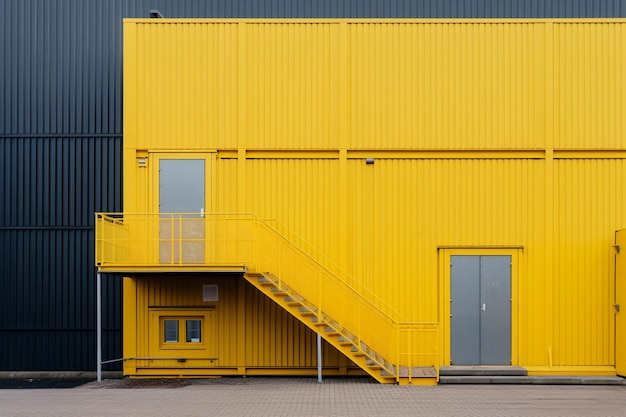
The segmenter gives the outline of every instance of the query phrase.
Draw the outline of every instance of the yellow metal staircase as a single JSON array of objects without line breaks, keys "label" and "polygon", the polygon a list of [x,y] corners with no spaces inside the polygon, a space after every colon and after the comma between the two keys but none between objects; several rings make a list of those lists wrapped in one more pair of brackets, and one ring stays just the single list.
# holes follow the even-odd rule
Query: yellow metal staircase
[{"label": "yellow metal staircase", "polygon": [[244,275],[250,283],[285,309],[381,383],[420,384],[435,384],[438,380],[438,362],[439,331],[438,322],[408,322],[395,310],[359,284],[355,279],[286,229],[260,221],[255,231],[256,264]]},{"label": "yellow metal staircase", "polygon": [[[255,287],[315,332],[381,383],[418,384],[434,384],[438,382],[439,348],[439,322],[408,322],[397,311],[360,284],[357,280],[287,229],[274,222],[265,221],[250,213],[212,213],[193,218],[185,213],[155,214],[96,213],[96,266],[102,271],[114,272],[135,271],[149,272],[245,270],[244,277]],[[183,232],[163,234],[164,229]],[[185,236],[185,230],[194,231],[189,238]]]}]

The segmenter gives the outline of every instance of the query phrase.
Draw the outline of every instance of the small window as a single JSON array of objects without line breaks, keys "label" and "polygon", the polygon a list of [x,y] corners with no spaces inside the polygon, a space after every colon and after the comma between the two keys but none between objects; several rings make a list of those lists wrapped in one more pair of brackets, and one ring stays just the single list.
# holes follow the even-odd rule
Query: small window
[{"label": "small window", "polygon": [[201,343],[201,320],[186,320],[186,341],[189,343]]},{"label": "small window", "polygon": [[204,349],[203,327],[206,323],[203,316],[188,316],[184,315],[176,316],[169,314],[166,316],[160,316],[159,321],[160,327],[159,331],[160,345],[160,349]]},{"label": "small window", "polygon": [[179,320],[164,320],[164,342],[169,343],[179,343]]}]

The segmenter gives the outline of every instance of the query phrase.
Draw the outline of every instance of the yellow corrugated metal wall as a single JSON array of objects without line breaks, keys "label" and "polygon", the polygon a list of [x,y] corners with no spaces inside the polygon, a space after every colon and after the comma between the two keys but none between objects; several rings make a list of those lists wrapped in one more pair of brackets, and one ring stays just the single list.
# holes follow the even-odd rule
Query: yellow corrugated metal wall
[{"label": "yellow corrugated metal wall", "polygon": [[213,23],[192,20],[157,24],[151,21],[125,20],[125,75],[131,83],[125,87],[126,101],[131,107],[125,129],[127,146],[140,149],[210,149],[214,148],[309,149],[363,148],[368,149],[456,149],[621,148],[621,134],[626,126],[618,111],[623,105],[626,84],[622,81],[625,25],[620,21],[428,21],[370,22],[346,21],[315,21],[308,23],[237,21]]},{"label": "yellow corrugated metal wall", "polygon": [[555,363],[566,365],[597,363],[604,364],[613,364],[613,272],[613,246],[614,235],[608,231],[620,229],[626,224],[624,209],[624,192],[626,185],[626,161],[602,159],[572,159],[555,161],[554,234],[553,308]]},{"label": "yellow corrugated metal wall", "polygon": [[[137,173],[135,150],[217,150],[213,209],[224,212],[247,211],[284,223],[411,321],[442,321],[443,344],[449,343],[442,300],[443,276],[438,247],[521,247],[517,300],[517,363],[526,366],[601,366],[614,364],[611,246],[614,231],[626,226],[622,194],[626,180],[625,112],[626,28],[625,20],[397,21],[277,21],[125,20],[125,211],[146,211],[140,195],[148,180]],[[247,366],[273,366],[281,362],[257,353],[273,348],[274,340],[258,337],[247,353]],[[269,326],[276,312],[258,301],[258,329]],[[373,166],[365,163],[367,157],[375,158]],[[284,319],[285,327],[297,326]]]}]

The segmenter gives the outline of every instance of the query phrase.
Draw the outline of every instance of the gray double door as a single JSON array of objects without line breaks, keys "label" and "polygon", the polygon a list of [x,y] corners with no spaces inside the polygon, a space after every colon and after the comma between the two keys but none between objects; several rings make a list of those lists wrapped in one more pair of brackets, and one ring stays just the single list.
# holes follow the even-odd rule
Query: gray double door
[{"label": "gray double door", "polygon": [[451,256],[451,302],[450,306],[451,318],[451,365],[511,365],[511,256],[468,256]]}]

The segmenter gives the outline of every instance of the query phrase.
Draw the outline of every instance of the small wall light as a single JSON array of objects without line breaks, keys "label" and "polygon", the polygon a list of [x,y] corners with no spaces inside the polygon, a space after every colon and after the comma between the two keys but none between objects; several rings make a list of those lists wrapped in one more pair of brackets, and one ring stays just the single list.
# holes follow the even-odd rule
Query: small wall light
[{"label": "small wall light", "polygon": [[375,163],[373,162],[375,161],[374,158],[366,158],[366,164],[370,165]]},{"label": "small wall light", "polygon": [[162,14],[157,10],[155,9],[153,9],[149,11],[149,14],[150,18],[164,18]]}]

